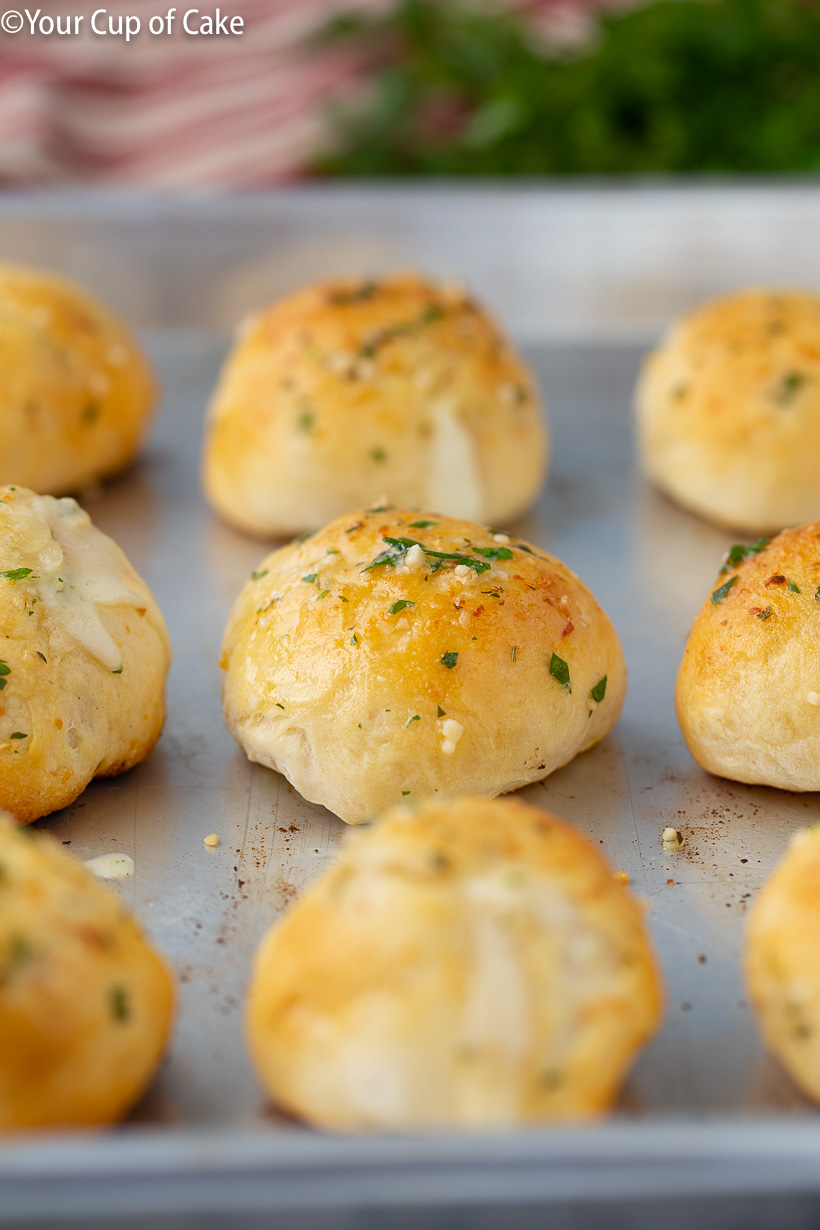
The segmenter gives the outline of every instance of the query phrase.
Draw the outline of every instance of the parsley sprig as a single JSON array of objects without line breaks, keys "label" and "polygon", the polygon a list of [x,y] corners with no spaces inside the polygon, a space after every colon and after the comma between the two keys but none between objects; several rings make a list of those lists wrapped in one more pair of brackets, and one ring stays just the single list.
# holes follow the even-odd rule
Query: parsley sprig
[{"label": "parsley sprig", "polygon": [[[457,565],[462,564],[471,568],[478,574],[485,572],[491,568],[491,564],[484,559],[458,552],[443,552],[432,549],[417,540],[404,537],[394,537],[384,536],[383,539],[389,547],[361,571],[366,572],[380,566],[394,567],[402,561],[411,548],[419,546],[431,564],[431,571],[436,572],[449,564]],[[512,558],[512,552],[507,548],[473,548],[476,554],[487,556],[491,559],[502,558]]]}]

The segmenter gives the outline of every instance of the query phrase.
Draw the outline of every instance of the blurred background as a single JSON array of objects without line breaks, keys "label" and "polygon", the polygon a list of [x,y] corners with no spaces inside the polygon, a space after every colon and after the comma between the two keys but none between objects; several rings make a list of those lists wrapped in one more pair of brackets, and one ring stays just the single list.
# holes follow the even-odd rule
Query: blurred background
[{"label": "blurred background", "polygon": [[29,12],[48,18],[84,15],[82,32],[75,35],[0,32],[0,187],[88,183],[160,189],[251,190],[300,179],[345,176],[525,176],[813,173],[820,165],[820,3],[815,0],[664,0],[628,5],[586,0],[230,0],[221,11],[244,18],[242,36],[195,37],[181,30],[181,8],[172,34],[153,37],[146,29],[149,17],[168,10],[160,0],[111,0],[103,18],[139,15],[144,29],[133,41],[93,34],[88,26],[99,0],[43,0]]}]

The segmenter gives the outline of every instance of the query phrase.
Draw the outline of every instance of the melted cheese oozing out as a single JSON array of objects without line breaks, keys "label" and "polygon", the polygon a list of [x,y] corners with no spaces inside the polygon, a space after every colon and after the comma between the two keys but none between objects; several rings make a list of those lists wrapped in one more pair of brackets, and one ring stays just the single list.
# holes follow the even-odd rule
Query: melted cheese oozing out
[{"label": "melted cheese oozing out", "polygon": [[[111,671],[118,671],[122,666],[121,651],[100,620],[98,607],[123,605],[135,608],[150,608],[153,604],[147,596],[132,589],[121,577],[124,558],[116,544],[94,528],[88,516],[73,499],[35,496],[29,502],[21,500],[7,507],[9,516],[13,519],[9,543],[33,570],[33,576],[24,581],[28,592],[34,591],[38,599],[54,616],[62,630]],[[21,560],[17,557],[8,567],[20,566]]]},{"label": "melted cheese oozing out", "polygon": [[506,913],[521,910],[521,893],[510,889],[498,875],[468,878],[462,889],[471,907],[474,957],[461,1024],[462,1044],[479,1049],[492,1048],[518,1062],[525,1055],[531,1043],[531,1011],[528,991],[519,953],[499,919]]},{"label": "melted cheese oozing out", "polygon": [[432,509],[446,509],[449,515],[479,522],[483,521],[483,501],[472,440],[447,398],[439,398],[431,404],[431,414],[434,430],[432,441],[426,506]]}]

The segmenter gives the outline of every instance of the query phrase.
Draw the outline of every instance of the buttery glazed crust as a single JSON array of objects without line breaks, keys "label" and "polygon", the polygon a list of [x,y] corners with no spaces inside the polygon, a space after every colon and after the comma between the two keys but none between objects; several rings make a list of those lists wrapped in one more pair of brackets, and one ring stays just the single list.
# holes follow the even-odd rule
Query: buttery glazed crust
[{"label": "buttery glazed crust", "polygon": [[141,1095],[159,1061],[170,1029],[174,995],[171,975],[118,898],[44,834],[16,830],[6,817],[0,819],[0,1131],[102,1125],[117,1121]]},{"label": "buttery glazed crust", "polygon": [[220,515],[241,529],[264,536],[288,536],[309,530],[365,502],[385,497],[407,507],[431,507],[453,515],[500,525],[516,517],[534,501],[546,474],[548,438],[534,376],[485,311],[460,289],[431,283],[409,273],[369,282],[347,280],[318,284],[283,298],[248,324],[228,359],[211,404],[205,438],[203,476],[206,495]]},{"label": "buttery glazed crust", "polygon": [[676,701],[678,718],[689,749],[699,764],[710,772],[739,781],[802,791],[820,790],[820,521],[781,533],[764,546],[758,541],[745,559],[738,559],[744,548],[733,548],[737,564],[727,563],[693,624],[678,675]]},{"label": "buttery glazed crust", "polygon": [[820,297],[792,290],[752,289],[706,303],[670,329],[657,350],[647,358],[636,394],[639,436],[644,470],[661,489],[684,506],[718,524],[762,533],[820,517]]},{"label": "buttery glazed crust", "polygon": [[746,983],[766,1042],[804,1092],[816,1101],[820,1101],[820,830],[816,826],[796,834],[787,853],[762,890],[750,914],[745,959]]},{"label": "buttery glazed crust", "polygon": [[165,625],[151,592],[113,541],[98,531],[72,498],[40,497],[20,487],[0,488],[0,806],[24,824],[72,803],[94,777],[120,774],[145,758],[158,740],[165,717],[164,685],[170,662],[170,646]]},{"label": "buttery glazed crust", "polygon": [[76,491],[127,466],[136,455],[148,427],[156,398],[155,377],[132,335],[110,311],[70,283],[34,269],[0,263],[0,424],[3,446],[0,452],[0,482],[22,484],[44,493],[56,495]]},{"label": "buttery glazed crust", "polygon": [[[467,793],[493,796],[541,779],[604,737],[617,720],[627,684],[623,654],[613,626],[582,582],[558,560],[520,541],[469,522],[381,507],[341,517],[316,534],[271,553],[257,568],[235,603],[223,641],[223,701],[228,728],[251,759],[282,772],[308,800],[322,804],[351,824],[365,821],[406,797]],[[417,544],[391,547],[388,538]]]},{"label": "buttery glazed crust", "polygon": [[285,1109],[329,1130],[504,1127],[547,1120],[583,1119],[610,1107],[635,1053],[658,1027],[662,994],[640,909],[589,842],[555,816],[515,801],[462,798],[449,803],[426,802],[418,810],[395,809],[373,828],[350,834],[339,860],[264,939],[257,954],[247,1014],[249,1052],[267,1092]]}]

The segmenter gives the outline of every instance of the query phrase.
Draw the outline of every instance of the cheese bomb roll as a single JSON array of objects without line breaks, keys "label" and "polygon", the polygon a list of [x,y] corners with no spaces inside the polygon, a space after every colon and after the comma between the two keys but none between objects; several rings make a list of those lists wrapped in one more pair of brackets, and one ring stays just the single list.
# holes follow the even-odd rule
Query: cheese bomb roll
[{"label": "cheese bomb roll", "polygon": [[797,791],[820,790],[820,521],[745,546],[732,546],[723,569],[692,627],[677,679],[676,703],[679,722],[690,751],[703,768],[722,777]]},{"label": "cheese bomb roll", "polygon": [[762,890],[750,913],[745,954],[745,972],[749,994],[766,1042],[806,1095],[820,1102],[820,829],[815,827],[796,833],[786,854]]},{"label": "cheese bomb roll", "polygon": [[117,545],[93,526],[87,514],[70,498],[41,497],[21,487],[0,487],[0,806],[24,824],[72,803],[94,777],[117,775],[143,760],[155,745],[165,720],[164,685],[170,662],[170,646],[164,621],[150,592]]},{"label": "cheese bomb roll", "polygon": [[77,490],[126,467],[136,455],[148,427],[157,394],[153,373],[130,332],[108,309],[69,283],[38,270],[0,264],[0,432],[3,446],[0,452],[0,483],[19,483],[53,495]]},{"label": "cheese bomb roll", "polygon": [[250,1054],[266,1091],[285,1109],[329,1130],[508,1127],[541,1121],[583,1119],[610,1107],[636,1051],[656,1029],[662,1007],[659,981],[639,907],[589,842],[557,817],[515,801],[463,798],[447,803],[429,801],[416,810],[399,808],[346,843],[341,858],[264,939],[257,955],[246,1015]]},{"label": "cheese bomb roll", "polygon": [[461,290],[425,281],[414,275],[399,275],[376,281],[342,281],[315,285],[280,300],[248,324],[228,359],[210,408],[205,439],[203,474],[206,494],[216,511],[232,524],[255,535],[288,537],[313,528],[384,493],[395,503],[412,507],[435,507],[451,515],[499,524],[512,520],[532,504],[544,481],[549,442],[534,376],[486,312]]},{"label": "cheese bomb roll", "polygon": [[720,525],[760,532],[800,523],[820,515],[820,296],[794,291],[753,289],[707,303],[670,329],[659,348],[647,359],[637,390],[638,426],[644,469],[659,488],[687,508]]},{"label": "cheese bomb roll", "polygon": [[23,834],[5,818],[0,818],[0,1131],[109,1124],[122,1117],[143,1092],[158,1063],[169,1032],[174,1000],[172,977],[116,894],[102,885],[47,836],[33,831]]},{"label": "cheese bomb roll", "polygon": [[223,641],[223,701],[228,728],[251,759],[282,772],[306,799],[323,805],[349,823],[361,823],[405,797],[466,793],[491,797],[541,779],[604,737],[615,723],[624,698],[626,678],[622,649],[610,622],[582,582],[559,561],[521,541],[465,521],[377,507],[339,518],[315,535],[271,553],[253,574],[235,603]]}]

